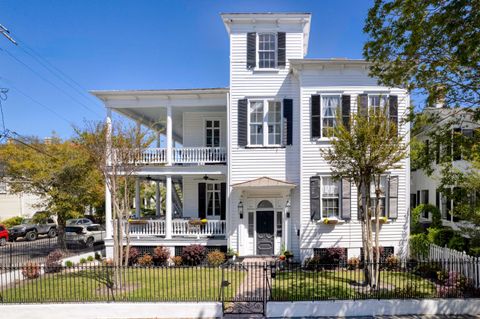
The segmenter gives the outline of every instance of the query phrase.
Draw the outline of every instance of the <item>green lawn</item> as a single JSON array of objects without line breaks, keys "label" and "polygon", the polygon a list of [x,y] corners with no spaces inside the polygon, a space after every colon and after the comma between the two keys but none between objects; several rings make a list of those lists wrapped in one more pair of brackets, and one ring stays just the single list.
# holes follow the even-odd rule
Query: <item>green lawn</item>
[{"label": "green lawn", "polygon": [[[47,302],[67,302],[110,301],[114,299],[118,301],[214,301],[219,300],[221,292],[222,270],[218,268],[174,268],[130,268],[125,271],[125,284],[123,289],[114,290],[113,294],[102,281],[103,276],[101,270],[85,270],[77,272],[65,272],[54,274],[47,274],[35,279],[20,281],[15,286],[0,288],[0,299],[7,303],[24,302],[40,303]],[[233,295],[245,276],[245,271],[224,270],[224,279],[231,283],[225,291],[226,296]]]},{"label": "green lawn", "polygon": [[421,297],[433,297],[436,291],[433,283],[427,280],[410,273],[396,272],[384,270],[381,273],[380,282],[380,291],[374,292],[370,292],[367,288],[355,284],[363,281],[364,278],[362,270],[350,270],[338,269],[334,271],[325,270],[319,271],[304,271],[300,270],[277,272],[276,278],[272,279],[272,300],[310,300],[343,299],[382,298]]}]

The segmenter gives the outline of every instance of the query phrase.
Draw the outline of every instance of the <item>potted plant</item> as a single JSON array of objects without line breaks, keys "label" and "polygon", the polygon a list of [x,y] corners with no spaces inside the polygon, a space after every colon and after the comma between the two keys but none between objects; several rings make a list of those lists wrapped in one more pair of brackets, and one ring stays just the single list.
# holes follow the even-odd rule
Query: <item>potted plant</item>
[{"label": "potted plant", "polygon": [[289,260],[293,259],[294,256],[293,253],[287,250],[284,252],[285,258],[286,256],[287,261],[291,261]]},{"label": "potted plant", "polygon": [[284,261],[286,260],[286,256],[283,254],[282,253],[279,257],[279,260]]}]

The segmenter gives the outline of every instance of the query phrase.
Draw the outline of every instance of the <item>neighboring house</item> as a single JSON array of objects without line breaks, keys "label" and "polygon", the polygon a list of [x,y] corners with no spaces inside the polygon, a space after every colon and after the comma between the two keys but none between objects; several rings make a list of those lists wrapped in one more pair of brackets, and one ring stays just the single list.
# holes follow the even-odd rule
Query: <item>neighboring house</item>
[{"label": "neighboring house", "polygon": [[[441,215],[443,225],[451,227],[456,230],[459,230],[461,226],[471,226],[468,222],[460,220],[460,218],[451,213],[455,206],[455,200],[451,197],[457,197],[442,193],[439,189],[441,177],[441,166],[443,162],[448,159],[453,161],[452,166],[462,172],[467,171],[470,166],[469,162],[465,160],[458,144],[452,140],[451,145],[440,145],[429,136],[432,130],[436,130],[440,127],[450,126],[452,133],[460,133],[468,137],[472,137],[475,129],[480,127],[479,123],[473,120],[470,113],[457,108],[445,108],[442,103],[438,103],[435,107],[428,107],[423,112],[434,120],[434,124],[430,124],[420,131],[416,138],[425,144],[425,151],[429,153],[433,161],[432,165],[433,173],[429,176],[426,172],[421,169],[412,168],[411,179],[411,209],[421,204],[431,204],[439,208]],[[420,216],[420,221],[426,223],[431,221],[432,216],[425,212],[424,216]],[[452,195],[461,190],[460,188],[454,186],[449,190]],[[448,154],[448,158],[444,157]]]},{"label": "neighboring house", "polygon": [[[157,215],[166,217],[150,221],[145,225],[131,225],[131,245],[149,247],[165,244],[178,254],[183,246],[195,243],[224,249],[228,246],[243,256],[280,254],[283,249],[291,250],[298,259],[322,253],[322,248],[345,247],[349,256],[359,256],[361,252],[361,225],[357,215],[357,190],[348,180],[333,181],[328,163],[321,157],[320,149],[330,145],[329,128],[335,125],[335,114],[338,109],[346,120],[351,113],[372,108],[386,108],[392,121],[399,123],[399,133],[409,138],[409,126],[401,120],[410,104],[407,90],[380,86],[369,75],[369,63],[362,60],[334,59],[305,59],[309,41],[311,15],[306,13],[229,13],[221,15],[230,38],[230,88],[166,90],[97,91],[91,92],[104,102],[107,109],[107,122],[111,122],[112,110],[165,134],[166,144],[147,150],[142,159],[144,164],[137,173],[139,179],[150,179],[166,186],[165,212]],[[410,174],[409,159],[405,159],[402,168],[391,171],[382,178],[384,193],[382,212],[390,222],[381,226],[381,245],[403,256],[407,248]],[[207,225],[193,227],[187,218],[207,218]],[[183,204],[176,208],[177,188],[181,185]],[[339,220],[337,225],[323,224],[325,218]],[[107,237],[112,235],[111,223],[107,222]],[[111,209],[107,203],[107,221],[111,219]],[[106,240],[107,247],[111,247],[111,240]],[[106,202],[110,203],[108,192]]]},{"label": "neighboring house", "polygon": [[17,216],[30,217],[38,210],[37,206],[41,203],[41,199],[37,196],[33,194],[23,193],[12,193],[9,188],[8,183],[5,179],[0,179],[0,221],[4,220],[8,218]]}]

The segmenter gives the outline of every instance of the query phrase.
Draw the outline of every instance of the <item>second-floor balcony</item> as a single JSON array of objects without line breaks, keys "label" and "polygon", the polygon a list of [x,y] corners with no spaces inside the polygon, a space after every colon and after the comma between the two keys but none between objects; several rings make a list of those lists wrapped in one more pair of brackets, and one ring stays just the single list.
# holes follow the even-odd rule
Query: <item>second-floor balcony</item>
[{"label": "second-floor balcony", "polygon": [[[171,164],[192,164],[196,165],[215,164],[225,164],[227,160],[227,151],[226,147],[182,147],[180,148],[172,148],[171,159]],[[143,165],[168,164],[169,162],[168,148],[149,148],[144,150],[139,154],[135,154],[136,163]]]}]

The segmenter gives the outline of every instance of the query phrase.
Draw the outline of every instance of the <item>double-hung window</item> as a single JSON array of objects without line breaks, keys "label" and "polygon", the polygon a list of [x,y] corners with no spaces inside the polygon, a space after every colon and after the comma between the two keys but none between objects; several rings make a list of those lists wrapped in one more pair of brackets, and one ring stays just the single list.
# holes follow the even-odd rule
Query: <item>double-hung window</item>
[{"label": "double-hung window", "polygon": [[334,134],[334,130],[336,123],[337,112],[340,108],[341,102],[341,95],[322,95],[321,99],[322,131],[322,137],[332,137]]},{"label": "double-hung window", "polygon": [[220,145],[220,121],[218,120],[208,120],[205,122],[206,136],[206,146],[209,147],[219,147]]},{"label": "double-hung window", "polygon": [[[386,195],[387,189],[387,176],[381,176],[379,182],[380,182],[378,186],[379,186],[380,192],[379,198],[380,212],[380,216],[385,218],[386,214],[386,203],[387,193]],[[375,182],[372,181],[370,190],[371,202],[372,216],[375,216],[375,210],[377,206],[376,187]]]},{"label": "double-hung window", "polygon": [[335,180],[331,177],[322,177],[321,182],[321,204],[322,218],[340,218],[339,214],[340,190],[340,181]]},{"label": "double-hung window", "polygon": [[249,145],[254,146],[265,146],[267,145],[278,146],[282,144],[282,104],[280,101],[268,100],[251,100],[249,107]]},{"label": "double-hung window", "polygon": [[221,212],[221,184],[219,183],[207,183],[206,186],[206,215],[209,216],[220,216]]},{"label": "double-hung window", "polygon": [[277,67],[276,47],[277,47],[277,33],[258,33],[258,69],[273,69]]},{"label": "double-hung window", "polygon": [[369,110],[374,112],[376,113],[381,111],[385,112],[386,108],[388,104],[388,96],[386,95],[369,95],[368,98],[368,102]]}]

